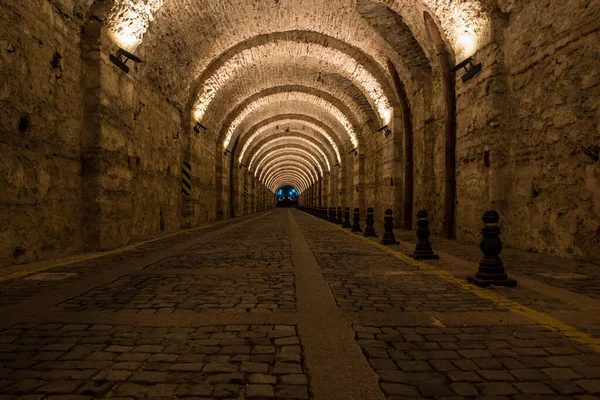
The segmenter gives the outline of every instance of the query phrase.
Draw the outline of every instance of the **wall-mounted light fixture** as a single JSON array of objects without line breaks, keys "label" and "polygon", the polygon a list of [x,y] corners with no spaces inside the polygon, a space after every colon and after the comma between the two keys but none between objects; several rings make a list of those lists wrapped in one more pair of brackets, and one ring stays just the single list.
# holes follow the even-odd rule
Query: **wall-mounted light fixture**
[{"label": "wall-mounted light fixture", "polygon": [[392,132],[390,127],[388,125],[384,125],[376,131],[378,133],[383,131],[385,137],[389,136]]},{"label": "wall-mounted light fixture", "polygon": [[241,163],[240,164],[239,168],[241,169],[242,168],[247,167],[247,166]]},{"label": "wall-mounted light fixture", "polygon": [[355,156],[359,155],[358,154],[358,148],[356,148],[352,149],[349,153],[348,151],[348,154],[354,153]]},{"label": "wall-mounted light fixture", "polygon": [[338,163],[333,166],[335,166],[339,168],[340,168],[340,164],[338,161]]},{"label": "wall-mounted light fixture", "polygon": [[197,133],[195,134],[199,134],[201,130],[201,129],[208,130],[208,128],[207,128],[200,123],[201,122],[196,122],[196,123],[193,129]]},{"label": "wall-mounted light fixture", "polygon": [[232,154],[232,151],[228,149],[225,149],[224,153],[223,153],[226,158],[228,154]]},{"label": "wall-mounted light fixture", "polygon": [[116,56],[111,53],[109,57],[110,61],[126,73],[128,73],[130,69],[126,64],[129,60],[135,61],[133,62],[139,63],[143,62],[141,59],[129,52],[121,48],[119,48]]},{"label": "wall-mounted light fixture", "polygon": [[584,153],[594,161],[597,162],[599,159],[600,152],[600,148],[597,146],[593,146],[590,148],[588,148],[584,146],[580,147]]},{"label": "wall-mounted light fixture", "polygon": [[476,75],[481,72],[482,68],[481,64],[474,65],[472,62],[472,57],[469,57],[462,62],[456,65],[452,70],[452,72],[456,72],[462,68],[464,68],[466,72],[462,77],[462,81],[466,83],[467,81],[471,79]]}]

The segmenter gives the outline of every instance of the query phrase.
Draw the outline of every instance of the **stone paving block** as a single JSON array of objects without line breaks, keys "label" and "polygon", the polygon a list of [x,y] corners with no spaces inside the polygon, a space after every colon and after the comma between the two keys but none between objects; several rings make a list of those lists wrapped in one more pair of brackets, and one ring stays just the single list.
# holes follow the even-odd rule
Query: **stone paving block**
[{"label": "stone paving block", "polygon": [[274,395],[274,391],[273,386],[269,385],[259,384],[251,384],[246,387],[246,397],[250,399],[255,399],[272,398]]},{"label": "stone paving block", "polygon": [[[259,305],[268,305],[260,308],[260,312],[295,312],[295,287],[293,272],[272,273],[247,274],[226,276],[212,275],[199,276],[179,275],[127,275],[111,283],[98,287],[57,306],[72,311],[99,311],[108,310],[129,311],[137,313],[152,313],[162,309],[176,310],[187,309],[199,311],[207,310],[220,311],[236,311],[247,312],[257,310]],[[245,331],[245,326],[229,325],[225,333]],[[294,336],[294,332],[281,331],[280,337]],[[144,351],[152,354],[158,351]],[[0,344],[0,349],[7,344]]]},{"label": "stone paving block", "polygon": [[285,399],[304,400],[308,400],[309,398],[308,388],[304,386],[277,386],[275,390],[275,397],[278,399]]},{"label": "stone paving block", "polygon": [[[553,398],[559,396],[595,395],[600,393],[600,379],[584,379],[583,375],[597,377],[598,367],[587,362],[580,351],[574,353],[567,349],[577,348],[578,344],[561,335],[549,337],[549,345],[560,349],[561,355],[555,355],[551,352],[535,352],[536,356],[530,356],[531,352],[521,352],[517,350],[533,346],[529,337],[541,337],[545,331],[538,331],[535,326],[453,328],[443,332],[455,337],[476,333],[480,341],[487,344],[490,338],[505,337],[509,346],[494,350],[480,349],[466,349],[457,351],[439,350],[419,350],[436,347],[427,344],[435,343],[441,346],[454,342],[440,332],[441,328],[374,327],[373,329],[387,330],[392,329],[403,334],[403,342],[399,342],[390,332],[380,340],[364,339],[365,327],[360,325],[355,333],[356,341],[361,347],[365,356],[378,376],[381,389],[390,400],[402,398],[416,398],[451,399],[455,396],[478,399],[499,398],[522,399]],[[424,341],[410,341],[411,330],[422,334]],[[383,368],[393,361],[399,369]],[[372,358],[375,352],[380,356],[388,354],[388,358]],[[534,358],[540,367],[529,367]],[[560,342],[559,346],[554,345],[554,341]],[[512,340],[513,336],[518,336],[517,340]]]},{"label": "stone paving block", "polygon": [[[282,337],[267,338],[269,332],[285,332],[285,338],[297,338],[296,327],[288,325],[236,325],[193,328],[163,328],[124,326],[82,331],[91,334],[72,337],[74,341],[69,351],[77,350],[87,355],[102,354],[98,359],[77,359],[35,360],[35,355],[51,353],[64,343],[61,335],[54,335],[51,326],[42,330],[33,328],[17,333],[14,342],[24,339],[31,339],[11,347],[11,362],[0,367],[0,373],[7,376],[7,380],[0,379],[0,393],[46,397],[61,394],[65,396],[87,396],[98,398],[121,396],[125,398],[169,398],[173,396],[195,398],[237,399],[248,387],[255,386],[253,398],[277,398],[308,399],[308,378],[303,369],[302,347],[298,345],[276,345],[275,341]],[[46,337],[47,350],[28,351],[29,342]],[[242,337],[244,332],[261,332],[261,338]],[[81,344],[84,337],[97,339],[95,344]],[[121,338],[127,338],[131,345],[114,344]],[[27,379],[27,375],[43,377],[43,379]],[[258,338],[260,345],[252,344]],[[199,342],[213,346],[198,345]]]}]

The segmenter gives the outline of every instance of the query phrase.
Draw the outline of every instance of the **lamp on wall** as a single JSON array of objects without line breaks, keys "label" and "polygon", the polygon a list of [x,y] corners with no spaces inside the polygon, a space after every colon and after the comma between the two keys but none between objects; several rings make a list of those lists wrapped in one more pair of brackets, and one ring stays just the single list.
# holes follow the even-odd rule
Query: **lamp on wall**
[{"label": "lamp on wall", "polygon": [[392,132],[390,127],[388,125],[384,125],[376,131],[378,133],[383,131],[385,137],[389,136]]},{"label": "lamp on wall", "polygon": [[590,148],[584,147],[586,146],[581,146],[582,151],[595,162],[599,161],[600,149],[598,146],[591,146]]},{"label": "lamp on wall", "polygon": [[355,148],[348,152],[348,154],[354,153],[355,156],[359,155],[358,154],[358,148],[359,147]]},{"label": "lamp on wall", "polygon": [[109,59],[114,64],[127,74],[130,69],[126,64],[129,60],[135,61],[133,62],[139,63],[143,62],[141,59],[129,52],[121,48],[119,48],[116,55],[110,54]]},{"label": "lamp on wall", "polygon": [[338,163],[333,166],[335,166],[339,168],[340,168],[340,162],[338,162]]},{"label": "lamp on wall", "polygon": [[232,154],[232,151],[228,149],[225,149],[224,153],[223,153],[225,157],[229,154]]},{"label": "lamp on wall", "polygon": [[196,123],[193,129],[197,133],[195,134],[199,134],[201,130],[201,129],[208,130],[208,128],[207,128],[200,123],[201,122],[196,122]]},{"label": "lamp on wall", "polygon": [[462,68],[464,68],[466,72],[462,77],[462,81],[465,83],[476,75],[481,72],[482,68],[481,63],[474,65],[472,62],[472,57],[469,57],[463,61],[455,66],[452,70],[452,72],[456,72]]}]

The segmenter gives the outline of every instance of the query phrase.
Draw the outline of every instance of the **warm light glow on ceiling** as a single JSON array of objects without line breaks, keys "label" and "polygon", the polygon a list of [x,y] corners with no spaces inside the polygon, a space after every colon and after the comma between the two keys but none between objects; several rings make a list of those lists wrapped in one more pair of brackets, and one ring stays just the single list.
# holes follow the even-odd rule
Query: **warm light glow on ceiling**
[{"label": "warm light glow on ceiling", "polygon": [[[266,163],[264,167],[260,170],[259,179],[263,179],[273,167],[277,168],[278,167],[288,165],[294,165],[300,167],[306,171],[310,177],[310,183],[316,182],[318,178],[315,171],[312,169],[312,165],[304,158],[298,156],[286,155],[281,155],[272,159]],[[257,168],[257,172],[259,171]]]},{"label": "warm light glow on ceiling", "polygon": [[354,147],[358,147],[358,141],[356,133],[352,125],[344,113],[331,103],[317,96],[308,93],[300,92],[285,92],[263,97],[249,104],[235,119],[229,127],[222,147],[227,148],[233,136],[233,134],[244,119],[251,114],[259,109],[272,103],[279,104],[285,101],[298,101],[307,102],[314,106],[317,106],[332,115],[345,129]]},{"label": "warm light glow on ceiling", "polygon": [[283,168],[285,169],[276,169],[270,172],[265,178],[265,184],[268,188],[277,178],[285,175],[296,178],[302,182],[304,187],[308,188],[312,183],[309,177],[305,171],[295,166],[288,165]]},{"label": "warm light glow on ceiling", "polygon": [[155,13],[163,6],[163,0],[116,0],[115,4],[108,17],[108,24],[110,35],[116,44],[120,47],[128,51],[133,53],[142,42],[143,37],[154,18]]},{"label": "warm light glow on ceiling", "polygon": [[317,159],[313,155],[306,151],[302,149],[293,147],[289,147],[277,150],[275,153],[267,154],[261,159],[256,168],[256,171],[259,171],[262,164],[268,159],[274,155],[280,156],[282,153],[287,156],[295,155],[293,156],[296,157],[300,154],[311,159],[319,170],[321,178],[323,175],[323,171],[321,165]]},{"label": "warm light glow on ceiling", "polygon": [[464,54],[472,54],[475,52],[477,43],[476,38],[473,32],[468,32],[470,31],[466,30],[459,34],[458,38],[458,42],[463,50]]},{"label": "warm light glow on ceiling", "polygon": [[324,152],[321,149],[321,148],[312,142],[304,138],[300,137],[293,137],[295,136],[287,137],[283,136],[271,140],[267,143],[257,150],[251,159],[247,169],[251,170],[254,160],[261,155],[262,152],[267,151],[278,144],[282,142],[288,143],[305,144],[318,152],[323,158],[327,166],[327,171],[331,170],[330,164],[328,159]]},{"label": "warm light glow on ceiling", "polygon": [[248,49],[242,51],[230,59],[205,81],[194,108],[195,119],[201,122],[207,110],[221,88],[237,76],[238,72],[245,66],[254,65],[259,58],[267,63],[269,59],[280,60],[284,59],[306,57],[315,58],[331,65],[345,77],[358,85],[373,105],[384,124],[390,123],[390,103],[381,85],[373,75],[368,71],[355,59],[349,55],[339,50],[314,43],[303,43],[290,40],[273,43],[268,43]]},{"label": "warm light glow on ceiling", "polygon": [[265,182],[265,186],[269,187],[273,191],[282,185],[280,181],[284,179],[291,180],[301,184],[295,184],[294,186],[304,189],[309,188],[310,184],[306,179],[295,170],[291,170],[280,170],[274,173],[269,177],[268,182]]},{"label": "warm light glow on ceiling", "polygon": [[308,188],[297,176],[290,173],[281,173],[274,177],[273,178],[273,182],[268,187],[272,192],[276,193],[277,189],[287,185],[294,186],[298,190],[298,194],[302,193]]},{"label": "warm light glow on ceiling", "polygon": [[[444,11],[438,9],[437,14],[440,19],[443,29],[453,48],[456,56],[456,61],[459,62],[471,56],[481,48],[481,46],[489,42],[491,32],[490,31],[491,22],[489,14],[482,10],[481,1],[469,0],[460,2],[454,2],[448,7],[451,9]],[[425,0],[430,3],[433,0]]]},{"label": "warm light glow on ceiling", "polygon": [[329,143],[334,150],[336,157],[337,162],[340,163],[341,159],[338,147],[337,146],[330,135],[317,125],[313,123],[302,120],[297,120],[285,119],[287,120],[276,121],[264,126],[260,128],[254,133],[250,137],[245,143],[240,154],[239,162],[243,162],[244,155],[247,150],[252,142],[259,136],[269,129],[273,129],[273,127],[286,125],[284,124],[288,123],[299,123],[306,126],[319,133],[326,138]]}]

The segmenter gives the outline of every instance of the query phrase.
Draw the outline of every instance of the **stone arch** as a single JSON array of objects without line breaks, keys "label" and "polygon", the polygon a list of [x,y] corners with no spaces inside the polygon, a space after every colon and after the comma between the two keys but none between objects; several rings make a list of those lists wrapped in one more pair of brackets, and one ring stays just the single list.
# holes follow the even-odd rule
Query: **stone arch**
[{"label": "stone arch", "polygon": [[263,152],[274,151],[282,147],[281,144],[287,144],[282,142],[287,141],[287,143],[293,144],[310,151],[318,157],[324,164],[326,168],[323,169],[330,172],[332,164],[331,161],[332,160],[331,155],[327,153],[328,148],[323,148],[311,137],[298,132],[291,131],[283,135],[279,135],[275,134],[265,138],[253,148],[251,150],[248,154],[248,166],[250,170],[260,158]]},{"label": "stone arch", "polygon": [[293,162],[288,163],[277,166],[272,170],[266,173],[268,174],[261,180],[268,186],[272,178],[278,174],[285,172],[292,173],[298,176],[303,179],[307,187],[314,183],[308,172],[302,164],[298,164]]},{"label": "stone arch", "polygon": [[[355,61],[354,79],[358,81],[362,80],[360,75],[366,75],[365,82],[372,80],[371,84],[365,83],[365,91],[371,91],[377,94],[370,96],[365,93],[370,100],[374,102],[381,100],[383,95],[388,99],[393,96],[393,92],[385,73],[378,63],[369,55],[357,48],[336,38],[317,32],[293,30],[291,31],[275,32],[258,35],[239,43],[225,51],[212,62],[196,80],[192,86],[189,99],[186,108],[190,110],[194,109],[198,97],[202,97],[203,90],[202,86],[224,66],[239,54],[250,49],[273,44],[280,46],[284,43],[297,43],[306,50],[312,46],[319,46],[320,51],[316,55],[335,51],[339,58],[345,55]],[[210,96],[219,90],[210,89],[205,91]],[[359,71],[361,67],[365,72]],[[394,105],[387,103],[388,107]],[[376,109],[382,108],[376,105]]]},{"label": "stone arch", "polygon": [[262,148],[260,153],[257,153],[256,162],[254,165],[255,169],[259,169],[264,159],[265,159],[271,154],[275,154],[279,152],[287,151],[306,155],[315,163],[320,172],[321,176],[326,172],[331,171],[328,167],[328,160],[318,151],[317,148],[306,145],[306,143],[294,141],[293,137],[282,137],[277,141],[271,141],[266,147]]},{"label": "stone arch", "polygon": [[[248,129],[247,131],[240,134],[241,140],[244,143],[241,152],[240,157],[246,157],[248,149],[254,141],[259,140],[260,135],[275,127],[275,131],[284,130],[289,127],[301,132],[306,129],[309,134],[325,148],[330,149],[337,163],[341,162],[340,149],[344,150],[344,144],[333,129],[320,120],[310,116],[301,114],[286,114],[284,113],[265,118],[264,120]],[[292,124],[300,124],[299,128]]]},{"label": "stone arch", "polygon": [[289,168],[287,169],[280,169],[274,172],[270,175],[268,180],[265,181],[265,185],[271,190],[275,190],[280,184],[281,183],[277,183],[282,177],[286,177],[286,179],[291,180],[293,179],[301,183],[298,188],[300,190],[300,194],[310,187],[311,183],[307,181],[301,173],[297,170],[293,168]]},{"label": "stone arch", "polygon": [[217,143],[223,143],[225,147],[240,134],[236,135],[237,129],[246,117],[261,108],[266,107],[275,102],[288,101],[298,101],[319,106],[323,112],[333,117],[342,126],[350,141],[354,147],[360,147],[363,143],[363,130],[360,123],[364,123],[364,119],[357,120],[355,114],[344,104],[329,94],[309,88],[292,86],[279,87],[271,88],[255,94],[240,104],[231,112],[223,124],[223,128],[218,136]]},{"label": "stone arch", "polygon": [[[345,114],[354,116],[359,126],[365,126],[370,133],[381,126],[377,115],[362,92],[350,80],[343,78],[336,74],[327,74],[319,65],[313,66],[297,65],[292,68],[287,64],[285,69],[272,67],[268,64],[262,67],[248,68],[248,76],[236,80],[227,86],[222,88],[204,117],[203,122],[206,126],[222,126],[228,123],[226,119],[235,108],[257,93],[262,92],[266,94],[275,92],[294,91],[312,93],[334,104],[339,108],[342,104],[346,109]],[[300,64],[301,60],[295,60]]]},{"label": "stone arch", "polygon": [[288,163],[303,167],[309,175],[311,184],[317,181],[319,178],[316,168],[311,162],[311,161],[304,157],[293,153],[280,153],[266,159],[261,169],[256,171],[255,175],[258,175],[260,180],[263,180],[268,173],[278,166]]},{"label": "stone arch", "polygon": [[301,195],[306,189],[298,178],[295,175],[285,174],[286,173],[278,175],[274,180],[269,190],[276,191],[281,187],[287,185],[291,185],[297,188]]}]

